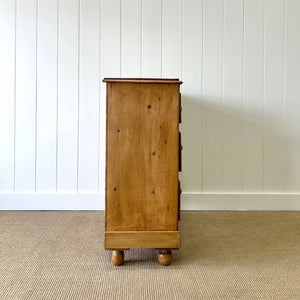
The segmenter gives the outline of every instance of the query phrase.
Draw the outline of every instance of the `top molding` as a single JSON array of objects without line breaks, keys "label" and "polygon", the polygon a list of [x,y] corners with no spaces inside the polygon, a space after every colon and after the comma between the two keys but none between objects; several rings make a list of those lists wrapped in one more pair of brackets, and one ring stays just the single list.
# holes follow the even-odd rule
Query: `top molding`
[{"label": "top molding", "polygon": [[183,82],[178,79],[171,79],[153,78],[105,78],[104,77],[103,82],[114,83],[156,83],[175,84],[182,84]]}]

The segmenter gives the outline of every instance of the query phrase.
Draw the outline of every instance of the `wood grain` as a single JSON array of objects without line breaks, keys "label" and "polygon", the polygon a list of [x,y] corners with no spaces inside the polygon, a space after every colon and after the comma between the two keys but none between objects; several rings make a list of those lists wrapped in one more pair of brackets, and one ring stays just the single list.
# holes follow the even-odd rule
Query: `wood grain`
[{"label": "wood grain", "polygon": [[143,169],[142,171],[144,178],[144,194],[142,206],[140,208],[143,213],[141,223],[138,229],[145,230],[177,230],[177,217],[178,207],[177,203],[178,177],[178,112],[178,85],[170,84],[166,85],[154,84],[140,84],[140,163]]},{"label": "wood grain", "polygon": [[130,84],[125,79],[123,83],[115,82],[107,83],[107,147],[106,158],[107,162],[106,177],[106,230],[110,231],[117,230],[136,230],[140,231],[147,230],[177,230],[178,204],[178,134],[179,102],[178,98],[179,84],[174,79],[173,84]]},{"label": "wood grain", "polygon": [[160,264],[164,266],[168,266],[172,261],[173,256],[171,250],[167,249],[161,249],[158,254],[158,260]]},{"label": "wood grain", "polygon": [[118,231],[105,231],[105,249],[109,250],[112,249],[137,248],[157,248],[176,249],[180,248],[180,231]]},{"label": "wood grain", "polygon": [[167,84],[170,83],[175,84],[173,83],[183,84],[181,83],[183,82],[178,79],[166,78],[162,79],[158,78],[105,78],[104,77],[103,82],[126,83],[163,83]]},{"label": "wood grain", "polygon": [[106,198],[106,220],[107,230],[138,230],[138,225],[140,217],[139,203],[143,200],[143,189],[144,185],[141,167],[139,160],[140,155],[139,118],[139,85],[121,84],[112,83],[111,97],[109,99],[107,110],[107,143]]}]

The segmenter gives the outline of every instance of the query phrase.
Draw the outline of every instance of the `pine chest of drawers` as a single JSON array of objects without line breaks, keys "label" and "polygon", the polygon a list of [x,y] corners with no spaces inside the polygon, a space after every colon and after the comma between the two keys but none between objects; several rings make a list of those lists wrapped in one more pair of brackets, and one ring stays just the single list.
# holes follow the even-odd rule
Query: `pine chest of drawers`
[{"label": "pine chest of drawers", "polygon": [[106,177],[105,200],[105,249],[112,250],[112,261],[114,265],[121,265],[124,260],[124,251],[133,248],[153,248],[158,249],[158,260],[163,265],[171,264],[172,256],[171,249],[180,249],[180,232],[178,228],[178,223],[180,216],[180,184],[178,178],[178,173],[181,169],[181,145],[179,127],[181,120],[181,105],[180,86],[182,82],[177,79],[137,79],[105,78],[107,98],[106,141]]}]

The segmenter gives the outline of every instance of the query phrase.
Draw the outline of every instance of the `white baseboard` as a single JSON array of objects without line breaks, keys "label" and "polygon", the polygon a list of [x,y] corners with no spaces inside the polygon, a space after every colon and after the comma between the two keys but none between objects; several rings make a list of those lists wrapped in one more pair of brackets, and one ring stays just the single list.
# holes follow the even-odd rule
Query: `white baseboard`
[{"label": "white baseboard", "polygon": [[[181,203],[181,210],[273,210],[291,210],[300,211],[300,194],[211,194],[189,193],[183,193]],[[0,194],[0,210],[104,210],[105,206],[104,193],[78,194],[64,194],[60,193],[54,194],[14,193],[7,193],[5,194]]]},{"label": "white baseboard", "polygon": [[0,194],[0,210],[104,210],[105,206],[104,193],[84,194],[83,193],[77,194],[69,194],[57,193],[49,194],[29,193],[25,194],[17,193],[11,193],[6,194]]},{"label": "white baseboard", "polygon": [[189,193],[183,193],[182,197],[181,206],[181,210],[267,210],[271,211],[278,210],[293,210],[297,211],[300,210],[300,194],[211,194]]}]

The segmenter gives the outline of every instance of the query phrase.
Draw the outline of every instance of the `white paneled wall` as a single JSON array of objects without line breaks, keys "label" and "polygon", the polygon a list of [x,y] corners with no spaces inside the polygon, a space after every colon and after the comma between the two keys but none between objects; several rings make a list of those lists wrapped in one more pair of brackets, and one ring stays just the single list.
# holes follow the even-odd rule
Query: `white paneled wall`
[{"label": "white paneled wall", "polygon": [[100,80],[105,77],[175,77],[183,80],[182,91],[183,121],[181,128],[183,135],[183,193],[182,208],[187,209],[300,209],[300,10],[300,1],[295,0],[25,0],[0,0],[0,209],[104,209],[105,171],[105,86]]},{"label": "white paneled wall", "polygon": [[57,37],[58,27],[58,2],[43,0],[38,2],[37,13],[37,57],[36,62],[37,66],[36,97],[36,126],[36,154],[35,168],[36,176],[35,187],[37,193],[56,191],[56,166],[57,132],[57,117],[58,73],[58,41]]},{"label": "white paneled wall", "polygon": [[15,137],[14,150],[15,154],[14,163],[14,188],[15,192],[35,192],[35,172],[36,126],[37,78],[37,6],[35,0],[19,1],[16,13],[16,38],[15,79],[15,105],[14,120],[15,124],[14,133]]}]

